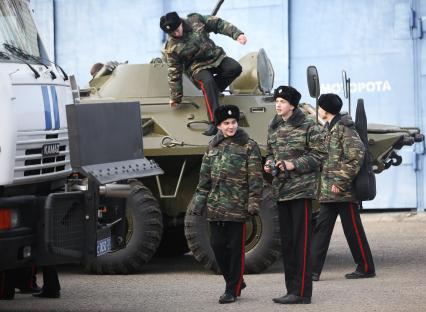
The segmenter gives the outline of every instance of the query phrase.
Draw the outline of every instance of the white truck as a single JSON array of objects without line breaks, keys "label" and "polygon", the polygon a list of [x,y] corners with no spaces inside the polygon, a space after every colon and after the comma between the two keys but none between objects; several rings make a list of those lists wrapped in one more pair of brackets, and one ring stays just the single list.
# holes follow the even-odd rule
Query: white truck
[{"label": "white truck", "polygon": [[[147,161],[143,156],[139,103],[101,103],[93,105],[75,104],[68,75],[57,65],[49,60],[33,19],[28,0],[0,0],[0,254],[0,271],[34,265],[43,265],[90,260],[115,248],[126,248],[121,235],[115,233],[111,243],[111,227],[115,226],[114,233],[123,232],[126,211],[110,212],[108,222],[99,222],[105,213],[100,211],[100,189],[107,190],[106,183],[162,173],[155,163]],[[72,143],[69,139],[68,129],[74,138]],[[121,140],[120,133],[126,134],[126,140]],[[71,168],[74,158],[75,171]],[[130,193],[126,188],[124,196]],[[135,122],[131,125],[132,115]]]},{"label": "white truck", "polygon": [[38,221],[40,198],[64,186],[67,177],[71,172],[65,105],[73,102],[68,76],[48,59],[46,52],[37,30],[27,1],[4,0],[0,2],[0,248],[2,255],[0,262],[0,269],[19,266],[30,262],[35,255],[37,239],[35,235]]}]

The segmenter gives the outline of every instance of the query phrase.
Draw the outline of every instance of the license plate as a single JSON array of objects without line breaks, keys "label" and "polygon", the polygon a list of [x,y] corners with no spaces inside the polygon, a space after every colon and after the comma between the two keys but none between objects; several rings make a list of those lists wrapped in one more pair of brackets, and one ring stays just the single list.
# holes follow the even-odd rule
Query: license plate
[{"label": "license plate", "polygon": [[50,144],[46,144],[42,146],[42,156],[54,156],[59,154],[60,143],[52,143]]},{"label": "license plate", "polygon": [[108,237],[97,241],[97,256],[100,256],[109,252],[110,250],[111,252],[111,237]]}]

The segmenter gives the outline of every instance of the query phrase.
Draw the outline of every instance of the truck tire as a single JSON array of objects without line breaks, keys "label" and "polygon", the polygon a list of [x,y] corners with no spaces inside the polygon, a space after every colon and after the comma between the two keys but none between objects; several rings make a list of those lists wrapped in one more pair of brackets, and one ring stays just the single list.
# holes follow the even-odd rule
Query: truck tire
[{"label": "truck tire", "polygon": [[127,224],[126,247],[109,253],[96,258],[85,265],[87,271],[97,274],[127,274],[140,272],[142,268],[151,258],[156,252],[161,240],[163,227],[161,210],[157,201],[149,189],[142,184],[143,183],[132,183],[131,191],[126,201],[126,214]]},{"label": "truck tire", "polygon": [[[262,207],[259,215],[246,222],[246,234],[245,273],[260,273],[276,261],[281,255],[280,234],[279,227],[278,214],[275,202],[272,197],[270,188],[265,188],[263,194]],[[208,223],[206,219],[206,213],[201,216],[196,216],[187,214],[185,218],[185,233],[189,247],[197,261],[199,261],[204,267],[213,271],[219,274],[219,269],[214,257],[213,251],[210,245]],[[189,211],[193,202],[191,201],[188,208]]]}]

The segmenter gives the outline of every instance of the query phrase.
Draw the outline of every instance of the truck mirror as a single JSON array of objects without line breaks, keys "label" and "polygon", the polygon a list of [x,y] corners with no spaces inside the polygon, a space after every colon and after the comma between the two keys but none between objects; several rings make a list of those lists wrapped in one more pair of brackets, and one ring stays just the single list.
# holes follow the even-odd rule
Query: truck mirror
[{"label": "truck mirror", "polygon": [[315,66],[309,66],[307,69],[307,80],[310,96],[314,98],[318,98],[320,94],[320,91],[319,78],[317,70]]}]

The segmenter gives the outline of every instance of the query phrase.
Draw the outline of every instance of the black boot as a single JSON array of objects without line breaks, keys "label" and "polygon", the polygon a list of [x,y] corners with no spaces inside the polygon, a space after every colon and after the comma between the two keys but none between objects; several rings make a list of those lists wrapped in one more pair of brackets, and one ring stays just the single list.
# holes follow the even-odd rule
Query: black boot
[{"label": "black boot", "polygon": [[281,304],[310,304],[311,302],[311,298],[309,297],[304,297],[298,296],[291,294],[287,294],[287,295],[277,298],[273,298],[273,302]]},{"label": "black boot", "polygon": [[7,289],[3,291],[4,292],[0,294],[0,300],[13,300],[15,296],[15,290],[13,289]]},{"label": "black boot", "polygon": [[0,300],[10,300],[14,299],[15,295],[15,279],[17,275],[18,270],[8,270],[4,271],[1,271],[0,274]]},{"label": "black boot", "polygon": [[210,123],[207,129],[203,132],[201,133],[204,135],[208,136],[212,136],[216,135],[216,134],[218,130],[216,126],[212,123]]},{"label": "black boot", "polygon": [[222,304],[232,303],[236,301],[236,297],[230,294],[224,293],[219,299],[219,303]]},{"label": "black boot", "polygon": [[58,290],[54,291],[42,290],[43,291],[33,294],[34,297],[43,298],[60,298],[60,291]]},{"label": "black boot", "polygon": [[375,272],[370,272],[366,273],[355,270],[354,272],[346,274],[345,277],[345,278],[350,279],[370,278],[372,278],[376,276]]}]

